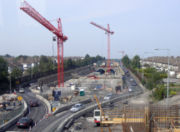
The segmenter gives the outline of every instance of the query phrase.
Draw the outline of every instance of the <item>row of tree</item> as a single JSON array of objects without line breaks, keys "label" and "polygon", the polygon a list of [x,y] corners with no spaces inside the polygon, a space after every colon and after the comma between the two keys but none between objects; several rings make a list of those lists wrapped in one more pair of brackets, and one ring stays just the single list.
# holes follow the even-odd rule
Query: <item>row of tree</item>
[{"label": "row of tree", "polygon": [[[95,57],[91,57],[87,54],[83,59],[81,58],[73,60],[74,59],[68,58],[70,59],[65,59],[64,62],[64,70],[67,70],[76,68],[92,64],[98,61],[100,61],[106,59],[98,55]],[[46,72],[55,70],[56,72],[57,68],[57,63],[51,58],[46,56],[42,56],[41,55],[39,64],[35,65],[33,68],[29,68],[27,71],[29,75],[31,74],[35,74],[39,72]]]},{"label": "row of tree", "polygon": [[5,92],[5,90],[8,86],[8,65],[6,61],[1,57],[0,58],[0,95],[4,90]]},{"label": "row of tree", "polygon": [[[15,84],[15,80],[24,76],[25,75],[31,75],[46,72],[52,71],[52,73],[57,71],[57,63],[50,57],[45,56],[41,56],[39,62],[40,63],[35,64],[35,66],[31,68],[30,68],[26,71],[22,71],[23,70],[17,67],[14,67],[11,72],[11,74],[8,74],[8,64],[6,60],[2,57],[0,57],[0,94],[8,89],[9,85],[9,80],[11,76],[12,84],[12,85]],[[68,70],[84,66],[89,65],[95,62],[100,61],[105,59],[105,58],[98,55],[95,57],[91,57],[87,54],[83,59],[81,58],[74,60],[70,58],[66,60],[64,60],[64,70]],[[24,72],[26,73],[24,74],[23,72]]]},{"label": "row of tree", "polygon": [[128,68],[136,69],[136,68],[140,69],[141,65],[140,64],[140,57],[137,55],[132,58],[134,59],[130,59],[126,54],[122,59],[123,65]]},{"label": "row of tree", "polygon": [[140,64],[140,57],[137,55],[132,58],[134,59],[130,59],[127,55],[123,57],[122,61],[125,67],[126,67],[132,71],[132,72],[136,74],[136,75],[141,81],[144,86],[150,90],[153,90],[153,97],[158,100],[160,100],[166,97],[166,92],[165,85],[163,83],[163,78],[167,78],[167,73],[164,71],[158,71],[154,68],[149,66],[150,65],[146,65],[146,68],[142,68]]}]

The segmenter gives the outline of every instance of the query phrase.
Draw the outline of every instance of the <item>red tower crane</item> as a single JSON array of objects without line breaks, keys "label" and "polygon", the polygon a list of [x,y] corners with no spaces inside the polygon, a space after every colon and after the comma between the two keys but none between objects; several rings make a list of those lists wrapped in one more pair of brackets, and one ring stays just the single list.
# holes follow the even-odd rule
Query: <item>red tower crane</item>
[{"label": "red tower crane", "polygon": [[20,9],[22,10],[37,21],[49,30],[56,35],[57,39],[57,54],[58,66],[57,70],[58,74],[57,77],[58,75],[58,87],[64,87],[64,72],[63,55],[63,42],[67,40],[67,36],[64,36],[62,32],[62,26],[60,17],[57,21],[58,25],[58,28],[56,28],[47,20],[41,15],[32,7],[25,1],[23,1],[21,6]]},{"label": "red tower crane", "polygon": [[110,70],[110,62],[111,64],[110,59],[110,35],[111,35],[115,33],[112,31],[110,31],[110,27],[108,23],[107,28],[107,29],[93,22],[89,23],[91,24],[103,30],[104,30],[107,35],[108,44],[107,49],[108,53],[107,51],[108,55],[107,53],[107,67],[108,71],[107,69],[108,73]]}]

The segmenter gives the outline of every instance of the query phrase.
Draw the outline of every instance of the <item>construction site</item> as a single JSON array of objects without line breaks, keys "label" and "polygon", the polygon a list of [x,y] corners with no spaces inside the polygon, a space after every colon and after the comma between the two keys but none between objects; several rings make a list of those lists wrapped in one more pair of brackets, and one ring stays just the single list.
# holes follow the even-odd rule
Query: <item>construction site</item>
[{"label": "construction site", "polygon": [[166,106],[168,105],[147,104],[127,104],[123,102],[125,101],[121,101],[119,102],[114,104],[113,107],[99,107],[100,115],[100,125],[98,126],[95,125],[92,117],[92,114],[86,115],[85,116],[80,118],[75,121],[73,126],[70,129],[70,131],[80,131],[85,132],[83,131],[91,132],[89,131],[110,132],[179,132],[180,130],[179,125],[180,127],[180,116],[179,114],[180,110],[179,105],[172,105]]},{"label": "construction site", "polygon": [[[2,96],[0,102],[0,115],[2,119],[0,122],[0,132],[9,131],[53,132],[136,132],[180,132],[180,109],[179,98],[175,98],[176,104],[172,99],[173,96],[180,94],[180,86],[172,81],[178,82],[178,78],[170,78],[170,72],[175,76],[175,72],[173,68],[178,72],[178,65],[170,65],[170,49],[166,48],[161,49],[156,47],[159,40],[161,36],[159,34],[163,34],[163,29],[167,30],[168,24],[160,28],[158,34],[148,28],[157,29],[160,27],[150,27],[154,24],[148,23],[151,21],[156,22],[162,14],[163,10],[153,21],[154,14],[154,10],[162,10],[166,8],[159,9],[161,3],[152,5],[157,5],[156,9],[145,11],[146,6],[151,4],[142,2],[137,6],[134,2],[124,4],[127,8],[121,7],[123,9],[119,11],[121,3],[111,2],[109,3],[96,1],[88,3],[81,1],[73,4],[62,1],[58,4],[59,1],[44,4],[44,9],[47,5],[47,12],[42,12],[43,16],[37,11],[39,4],[28,1],[37,8],[35,8],[25,0],[21,0],[20,6],[16,4],[19,16],[10,19],[18,18],[18,29],[14,25],[12,29],[22,30],[20,35],[15,37],[20,37],[17,43],[20,43],[23,50],[26,54],[26,48],[22,46],[25,42],[31,47],[38,48],[37,44],[42,43],[50,43],[46,38],[51,32],[52,53],[49,57],[41,56],[36,56],[37,59],[35,64],[34,57],[31,57],[31,64],[25,64],[21,61],[21,57],[26,60],[28,56],[15,57],[10,58],[10,55],[5,55],[8,60],[18,64],[16,67],[14,64],[8,65],[3,59],[0,66],[4,71],[2,72],[5,90],[3,94],[8,91],[7,97],[12,94],[13,99],[6,99],[6,96]],[[168,57],[164,58],[162,64],[157,62],[152,59],[146,63],[142,63],[145,58],[145,54],[150,52],[143,52],[142,58],[137,54],[148,40],[147,44],[151,49],[154,42],[154,50],[158,51],[162,50],[166,52]],[[31,20],[40,24],[44,30],[32,25],[25,26]],[[173,34],[165,34],[161,39],[168,38],[164,41],[176,40],[168,36],[178,36]],[[164,24],[164,20],[168,19],[173,20],[172,17],[177,11],[171,13],[170,17],[165,17],[162,21],[163,24],[155,23],[155,26]],[[65,52],[64,43],[70,39],[70,44],[76,45],[67,47]],[[54,55],[54,41],[56,43],[57,53],[58,54]],[[32,32],[32,36],[23,32],[27,30]],[[125,52],[123,49],[129,42],[130,44]],[[65,60],[63,55],[72,55]],[[13,35],[7,36],[8,40],[11,37],[16,40],[12,37],[15,33],[12,30]],[[115,36],[116,40],[112,38],[113,46],[111,44],[111,36]],[[44,40],[37,43],[35,37],[39,38],[39,40]],[[37,54],[43,54],[42,49],[44,45],[39,49],[41,52]],[[88,56],[92,49],[93,57]],[[135,22],[136,18],[141,18],[139,22]],[[9,22],[0,22],[0,26]],[[78,14],[85,13],[79,16],[74,14],[74,12]],[[22,19],[26,24],[19,23]],[[143,31],[146,27],[150,32]],[[93,21],[102,22],[100,25]],[[140,22],[147,21],[148,25]],[[139,27],[133,23],[140,23]],[[50,6],[54,9],[49,12]],[[38,36],[42,30],[42,36]],[[153,38],[145,38],[150,35]],[[27,40],[24,38],[30,38],[33,40]],[[109,29],[111,24],[113,30]],[[21,64],[16,63],[18,59]],[[56,19],[50,20],[53,16]],[[129,58],[128,56],[129,51],[131,53]],[[55,27],[53,22],[57,22]],[[106,51],[104,56],[104,46]],[[90,11],[85,12],[86,8]],[[65,35],[64,30],[69,36]],[[103,47],[99,48],[100,43]],[[67,12],[73,9],[73,12]],[[102,10],[98,9],[103,6]],[[152,16],[148,15],[153,12]],[[23,15],[19,13],[23,11]],[[48,16],[47,20],[44,16]],[[104,24],[107,20],[108,24]],[[48,33],[44,32],[48,29]],[[122,36],[120,40],[118,36]],[[118,47],[120,42],[122,45]],[[86,54],[84,58],[82,54]],[[82,7],[81,3],[85,4]],[[137,16],[132,13],[137,13]],[[138,49],[137,52],[133,49]],[[95,53],[98,56],[94,57]],[[36,45],[32,46],[34,42]],[[111,46],[113,51],[111,53]],[[14,73],[11,72],[15,69]],[[10,27],[9,25],[4,27]],[[120,14],[120,16],[115,15]]]}]

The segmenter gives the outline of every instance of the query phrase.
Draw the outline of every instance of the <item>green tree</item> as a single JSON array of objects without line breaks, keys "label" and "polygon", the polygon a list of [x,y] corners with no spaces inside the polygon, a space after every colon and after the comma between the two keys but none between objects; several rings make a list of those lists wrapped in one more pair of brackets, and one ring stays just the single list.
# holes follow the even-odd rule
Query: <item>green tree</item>
[{"label": "green tree", "polygon": [[140,57],[137,55],[133,57],[132,62],[132,66],[134,69],[137,68],[139,69],[140,67]]},{"label": "green tree", "polygon": [[158,86],[155,90],[154,92],[153,90],[153,97],[157,100],[161,100],[166,97],[166,90],[164,86],[165,85],[158,85]]},{"label": "green tree", "polygon": [[68,59],[65,63],[65,69],[71,69],[76,68],[76,65],[74,61],[70,58],[71,59]]},{"label": "green tree", "polygon": [[40,72],[46,72],[52,70],[53,70],[53,63],[52,59],[45,56],[41,56],[40,58],[40,62],[39,67]]},{"label": "green tree", "polygon": [[23,72],[21,72],[23,71],[18,68],[14,68],[11,73],[11,77],[15,79],[18,78],[22,77]]},{"label": "green tree", "polygon": [[0,94],[5,90],[8,88],[8,65],[6,61],[1,57],[0,58]]},{"label": "green tree", "polygon": [[0,58],[0,81],[6,80],[8,75],[8,66],[6,61],[1,57]]},{"label": "green tree", "polygon": [[125,55],[122,59],[122,61],[124,65],[124,66],[129,67],[130,67],[131,61],[127,55]]}]

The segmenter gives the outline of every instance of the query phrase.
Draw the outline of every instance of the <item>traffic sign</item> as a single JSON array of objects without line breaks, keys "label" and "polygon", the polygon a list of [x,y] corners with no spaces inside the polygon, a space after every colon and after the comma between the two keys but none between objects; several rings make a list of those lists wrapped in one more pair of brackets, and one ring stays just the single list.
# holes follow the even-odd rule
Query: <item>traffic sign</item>
[{"label": "traffic sign", "polygon": [[18,81],[16,81],[17,86],[19,84],[21,83]]},{"label": "traffic sign", "polygon": [[23,99],[22,96],[18,96],[17,100],[18,98],[18,101],[21,101]]},{"label": "traffic sign", "polygon": [[56,107],[53,107],[52,110],[53,113],[56,109]]}]

